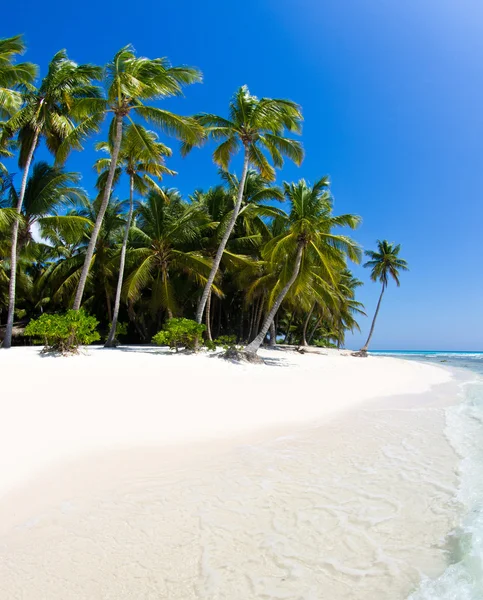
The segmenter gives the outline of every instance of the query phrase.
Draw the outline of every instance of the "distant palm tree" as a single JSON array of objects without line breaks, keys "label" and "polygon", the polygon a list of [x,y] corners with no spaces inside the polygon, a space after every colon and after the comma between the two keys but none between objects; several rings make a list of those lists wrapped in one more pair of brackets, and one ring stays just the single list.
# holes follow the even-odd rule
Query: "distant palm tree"
[{"label": "distant palm tree", "polygon": [[[19,164],[23,171],[16,209],[19,215],[21,212],[30,168],[36,148],[43,137],[49,150],[59,159],[59,150],[63,145],[62,163],[72,148],[81,149],[81,142],[85,136],[96,128],[96,124],[92,120],[89,101],[97,98],[99,94],[98,88],[92,84],[92,80],[99,77],[101,70],[91,65],[80,65],[68,59],[66,52],[62,50],[55,55],[50,63],[47,74],[38,88],[29,87],[23,96],[23,106],[2,126],[2,138],[4,142],[18,132],[19,156]],[[18,219],[12,226],[11,256],[10,263],[11,269],[9,291],[9,306],[7,324],[3,344],[4,348],[10,348],[15,306],[15,291],[17,264],[17,241],[19,226]],[[72,139],[75,131],[76,144],[67,143],[67,138]]]},{"label": "distant palm tree", "polygon": [[[203,129],[195,120],[152,106],[148,106],[143,102],[181,94],[183,85],[201,81],[201,73],[196,69],[189,67],[172,67],[165,58],[150,59],[136,56],[131,46],[126,46],[117,52],[113,59],[104,69],[104,79],[107,89],[107,98],[99,100],[97,114],[99,119],[108,114],[114,114],[110,126],[110,141],[112,145],[111,160],[96,221],[87,250],[84,265],[79,282],[73,307],[75,311],[80,308],[91,261],[95,250],[96,242],[110,197],[123,136],[123,125],[126,117],[136,130],[137,126],[132,120],[133,114],[190,144],[197,144],[203,137]],[[139,144],[143,143],[142,133],[139,131]]]},{"label": "distant palm tree", "polygon": [[332,215],[332,203],[328,188],[328,179],[324,176],[311,187],[302,179],[298,183],[284,184],[286,197],[291,203],[291,211],[287,220],[287,227],[277,236],[268,242],[262,254],[269,261],[275,265],[282,265],[279,283],[272,293],[271,308],[258,335],[244,350],[249,354],[255,354],[262,343],[281,304],[292,286],[300,275],[303,278],[313,276],[318,269],[321,275],[315,275],[314,288],[319,285],[325,289],[327,281],[336,284],[337,272],[345,268],[346,257],[356,262],[360,260],[360,248],[351,238],[333,232],[334,228],[347,226],[354,230],[358,225],[361,218],[350,214],[336,216]]},{"label": "distant palm tree", "polygon": [[[299,142],[284,136],[284,130],[300,133],[302,116],[300,107],[292,101],[279,99],[261,98],[251,95],[246,85],[238,89],[230,103],[228,120],[213,114],[201,114],[196,116],[199,123],[205,128],[207,137],[216,140],[225,140],[214,150],[213,159],[222,169],[227,170],[233,156],[242,148],[244,152],[242,173],[239,182],[237,196],[233,212],[224,232],[214,259],[212,268],[198,305],[196,319],[198,323],[202,322],[204,310],[226,246],[235,224],[241,207],[247,174],[250,165],[254,166],[267,181],[275,180],[275,172],[264,152],[268,152],[275,167],[282,167],[284,155],[299,165],[303,158],[303,149]],[[191,145],[187,143],[184,147],[185,153],[191,149]]]},{"label": "distant palm tree", "polygon": [[399,276],[399,271],[408,271],[407,262],[399,257],[401,246],[390,243],[386,240],[381,241],[377,240],[377,251],[365,251],[365,254],[371,259],[362,266],[367,268],[371,268],[371,280],[376,282],[378,281],[382,284],[382,288],[369,334],[366,342],[361,349],[361,353],[366,353],[373,334],[376,321],[384,292],[388,284],[390,276],[396,283],[398,287],[400,285]]},{"label": "distant palm tree", "polygon": [[[112,347],[116,345],[116,330],[118,319],[124,274],[125,259],[128,239],[132,221],[134,201],[134,190],[143,195],[150,189],[162,193],[154,178],[160,179],[163,174],[176,174],[164,165],[164,157],[171,155],[171,150],[163,144],[157,141],[157,134],[138,125],[129,125],[124,133],[118,158],[118,165],[115,177],[115,182],[123,170],[128,176],[130,189],[129,207],[121,249],[117,287],[111,325],[105,347]],[[102,190],[105,185],[105,179],[109,172],[111,161],[111,157],[97,160],[95,167],[101,174],[97,186]],[[99,143],[96,148],[111,153],[113,147],[108,143]]]}]

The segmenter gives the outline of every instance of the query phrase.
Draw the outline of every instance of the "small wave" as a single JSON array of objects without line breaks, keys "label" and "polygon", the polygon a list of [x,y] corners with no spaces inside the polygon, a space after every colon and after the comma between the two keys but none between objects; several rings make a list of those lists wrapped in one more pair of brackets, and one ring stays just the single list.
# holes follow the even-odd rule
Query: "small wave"
[{"label": "small wave", "polygon": [[453,556],[453,562],[437,580],[424,579],[418,590],[410,596],[408,600],[481,600],[483,596],[483,381],[465,384],[465,401],[458,405],[448,408],[446,412],[448,438],[462,459],[460,467],[460,487],[456,498],[464,508],[465,515],[458,531],[454,533],[456,547]]}]

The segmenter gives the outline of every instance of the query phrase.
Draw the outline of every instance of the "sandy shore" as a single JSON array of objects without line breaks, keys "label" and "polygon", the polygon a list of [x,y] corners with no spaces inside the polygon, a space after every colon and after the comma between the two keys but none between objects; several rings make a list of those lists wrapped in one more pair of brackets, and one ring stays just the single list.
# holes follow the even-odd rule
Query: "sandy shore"
[{"label": "sandy shore", "polygon": [[447,564],[445,537],[453,525],[457,458],[444,436],[444,407],[455,399],[457,388],[448,369],[385,357],[359,359],[332,352],[325,356],[263,350],[267,366],[235,365],[210,356],[169,355],[152,348],[128,348],[116,351],[91,348],[86,355],[69,358],[41,357],[35,348],[0,352],[2,382],[0,434],[0,577],[9,599],[81,600],[85,598],[154,599],[334,598],[405,598],[423,574],[434,576]]}]

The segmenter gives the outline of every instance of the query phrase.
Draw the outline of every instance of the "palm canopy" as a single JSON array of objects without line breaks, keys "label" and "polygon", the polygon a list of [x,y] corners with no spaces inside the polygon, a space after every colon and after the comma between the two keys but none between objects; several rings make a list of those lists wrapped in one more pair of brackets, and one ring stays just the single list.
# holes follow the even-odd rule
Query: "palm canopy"
[{"label": "palm canopy", "polygon": [[[83,234],[88,223],[84,217],[66,214],[66,209],[74,207],[77,203],[86,201],[86,193],[79,185],[81,177],[79,173],[67,172],[60,168],[50,166],[46,163],[41,161],[36,163],[27,182],[20,220],[19,242],[21,249],[33,241],[32,228],[37,222],[42,237],[48,236],[50,232],[55,230],[60,234],[66,236],[72,235],[77,236]],[[7,201],[12,207],[17,205],[19,192],[11,183],[8,187],[8,196]]]},{"label": "palm canopy", "polygon": [[[205,113],[196,115],[195,118],[205,129],[207,137],[220,143],[213,153],[214,162],[226,171],[234,155],[243,147],[250,165],[256,168],[266,180],[275,180],[275,172],[267,157],[267,153],[276,168],[283,167],[284,157],[288,157],[298,165],[303,161],[304,152],[300,142],[284,136],[284,132],[300,133],[302,118],[301,109],[296,103],[285,99],[258,98],[251,94],[246,85],[239,88],[234,95],[229,106],[229,117],[225,118],[212,114]],[[188,143],[183,146],[182,152],[187,153],[193,146]]]},{"label": "palm canopy", "polygon": [[332,231],[337,228],[344,227],[354,229],[360,224],[360,217],[350,214],[335,216],[332,212],[332,202],[329,190],[329,182],[327,177],[323,177],[311,186],[303,179],[296,183],[284,183],[285,197],[291,202],[291,209],[287,219],[281,218],[279,224],[275,224],[275,232],[278,226],[282,231],[267,243],[262,255],[274,265],[289,265],[286,259],[295,254],[299,244],[304,248],[304,262],[301,269],[315,265],[319,266],[327,280],[335,283],[334,269],[344,269],[346,256],[354,262],[360,262],[361,252],[359,247],[350,237]]},{"label": "palm canopy", "polygon": [[19,108],[22,102],[22,90],[29,88],[36,76],[37,72],[37,67],[31,63],[15,63],[15,58],[25,52],[25,46],[21,36],[17,35],[9,38],[0,39],[0,118],[8,118]]},{"label": "palm canopy", "polygon": [[[161,179],[164,174],[174,175],[176,173],[165,166],[164,159],[172,154],[171,149],[159,141],[156,133],[148,130],[137,124],[129,124],[124,128],[113,185],[117,183],[123,170],[132,179],[133,187],[138,193],[143,194],[150,189],[161,190],[154,179]],[[96,185],[100,192],[104,189],[111,164],[112,142],[101,142],[96,145],[96,150],[108,153],[108,157],[98,159],[94,166],[99,175]]]},{"label": "palm canopy", "polygon": [[[135,128],[132,133],[139,133],[138,143],[141,145],[150,143],[143,135],[142,129],[134,125],[133,114],[168,134],[193,144],[199,143],[203,135],[202,128],[192,119],[146,104],[146,102],[168,97],[182,95],[182,86],[202,81],[201,72],[195,68],[184,66],[172,66],[166,58],[150,59],[136,56],[134,48],[128,45],[119,50],[104,68],[101,76],[105,89],[105,96],[86,101],[74,110],[75,115],[88,111],[91,115],[86,127],[99,123],[107,114],[112,113],[115,118],[110,123],[110,143],[114,143],[116,117],[122,119],[126,117]],[[70,133],[60,151],[64,155],[64,149],[76,144],[79,137],[85,134],[82,127]]]},{"label": "palm canopy", "polygon": [[101,68],[88,64],[80,65],[69,59],[64,49],[55,54],[51,61],[46,75],[41,82],[38,88],[33,88],[26,91],[23,98],[23,106],[5,123],[4,130],[5,135],[10,136],[18,132],[18,141],[20,146],[19,165],[24,168],[27,164],[29,155],[43,135],[48,149],[62,163],[73,148],[82,150],[82,142],[87,135],[96,129],[99,123],[91,116],[91,104],[101,98],[101,90],[92,81],[101,77]]},{"label": "palm canopy", "polygon": [[180,312],[177,284],[181,285],[185,279],[197,286],[203,285],[210,271],[211,261],[195,249],[203,228],[208,224],[206,213],[199,208],[183,201],[177,191],[164,189],[161,194],[151,190],[145,202],[139,204],[136,211],[136,223],[131,232],[130,247],[127,253],[127,265],[129,274],[125,284],[125,295],[129,301],[134,302],[139,299],[142,291],[148,288],[151,296],[149,305],[150,311],[153,315],[160,310],[165,310],[169,316]]},{"label": "palm canopy", "polygon": [[401,247],[400,243],[396,245],[385,240],[377,240],[377,251],[366,250],[364,254],[370,258],[363,266],[367,268],[371,268],[371,280],[377,282],[381,282],[384,288],[387,287],[390,277],[394,280],[398,286],[400,285],[399,276],[399,271],[409,271],[406,260],[400,258],[399,254]]}]

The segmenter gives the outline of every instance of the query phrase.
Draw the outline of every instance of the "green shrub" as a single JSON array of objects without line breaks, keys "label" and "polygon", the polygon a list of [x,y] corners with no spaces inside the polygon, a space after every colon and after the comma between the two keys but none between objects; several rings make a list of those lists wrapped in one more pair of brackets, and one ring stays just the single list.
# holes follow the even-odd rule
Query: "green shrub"
[{"label": "green shrub", "polygon": [[163,330],[157,333],[152,339],[153,343],[162,346],[166,345],[178,351],[179,347],[183,347],[188,350],[196,350],[198,342],[206,328],[204,324],[199,324],[195,321],[183,318],[172,318],[167,321],[163,327]]},{"label": "green shrub", "polygon": [[221,347],[226,350],[236,346],[236,335],[224,335],[219,337],[212,341],[210,340],[205,340],[204,344],[207,348],[207,349],[211,351],[215,351],[217,347]]},{"label": "green shrub", "polygon": [[[123,336],[127,335],[128,331],[128,323],[118,321],[116,325],[116,329],[115,336],[116,340],[119,336]],[[109,333],[113,323],[109,323],[109,327],[108,332]],[[108,333],[106,336],[107,337]]]},{"label": "green shrub", "polygon": [[217,349],[217,345],[215,341],[207,339],[204,342],[204,346],[210,351],[214,351]]},{"label": "green shrub", "polygon": [[98,322],[95,317],[87,315],[83,310],[76,311],[70,310],[63,314],[44,314],[37,319],[31,320],[25,329],[24,335],[35,338],[44,345],[44,351],[52,351],[64,353],[76,353],[80,345],[86,345],[101,339],[96,329]]}]

